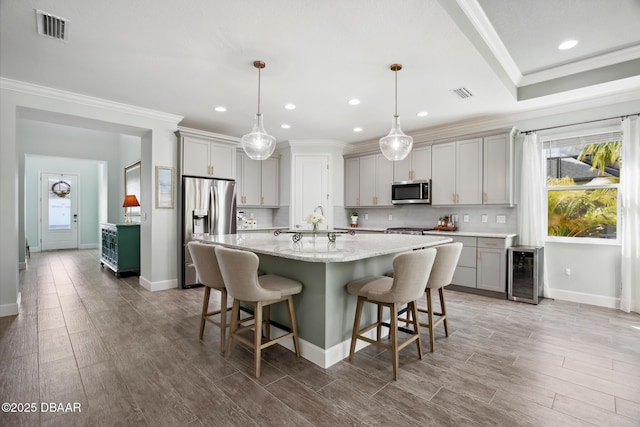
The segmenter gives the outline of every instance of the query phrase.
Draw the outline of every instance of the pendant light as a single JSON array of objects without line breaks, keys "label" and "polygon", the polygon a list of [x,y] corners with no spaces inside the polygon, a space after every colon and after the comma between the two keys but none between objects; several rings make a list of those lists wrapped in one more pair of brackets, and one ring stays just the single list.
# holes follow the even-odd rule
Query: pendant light
[{"label": "pendant light", "polygon": [[241,138],[241,145],[246,154],[253,160],[264,160],[271,156],[275,149],[276,143],[276,138],[266,133],[263,124],[263,119],[260,110],[260,70],[266,66],[265,62],[258,60],[253,62],[254,67],[258,69],[258,108],[254,124],[252,131]]},{"label": "pendant light", "polygon": [[395,114],[392,121],[392,128],[388,135],[380,139],[379,143],[382,154],[388,159],[392,161],[404,160],[411,151],[413,144],[413,138],[403,133],[400,127],[399,117],[397,111],[397,72],[402,69],[402,64],[393,64],[390,68],[395,74]]}]

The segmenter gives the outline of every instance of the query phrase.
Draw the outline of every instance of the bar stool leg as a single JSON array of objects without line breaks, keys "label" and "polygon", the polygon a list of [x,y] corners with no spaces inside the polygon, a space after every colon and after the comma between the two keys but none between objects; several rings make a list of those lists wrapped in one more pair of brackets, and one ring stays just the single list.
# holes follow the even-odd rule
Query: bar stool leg
[{"label": "bar stool leg", "polygon": [[357,338],[356,338],[358,334],[360,321],[364,299],[363,297],[358,296],[355,315],[354,318],[354,325],[353,327],[351,343],[349,357],[349,361],[352,361],[355,349]]},{"label": "bar stool leg", "polygon": [[207,312],[208,308],[210,295],[211,291],[211,287],[205,286],[203,303],[201,320],[200,329],[200,338],[202,341],[203,337],[204,329],[206,321]]},{"label": "bar stool leg", "polygon": [[444,287],[440,287],[442,288],[439,288],[439,293],[441,308],[441,315],[443,319],[445,334],[447,337],[449,336],[446,312],[446,308],[444,294]]},{"label": "bar stool leg", "polygon": [[254,324],[254,357],[255,373],[256,379],[260,377],[261,348],[262,338],[262,314],[263,307],[261,302],[256,302],[254,308],[255,323]]},{"label": "bar stool leg", "polygon": [[[413,320],[414,335],[417,335],[416,343],[417,345],[419,359],[423,359],[423,354],[421,342],[420,331],[420,326],[418,316],[418,311],[417,306],[415,301],[408,304],[408,312],[411,312]],[[407,313],[407,319],[409,316]]]},{"label": "bar stool leg", "polygon": [[227,340],[227,347],[225,356],[228,360],[231,354],[234,336],[235,331],[238,329],[239,305],[239,301],[234,299],[232,310],[231,323],[229,332],[229,336]]},{"label": "bar stool leg", "polygon": [[397,380],[399,375],[398,372],[399,359],[398,348],[398,316],[397,303],[393,303],[389,307],[391,311],[390,314],[391,325],[390,334],[391,341],[392,353],[393,372],[395,380]]},{"label": "bar stool leg", "polygon": [[221,352],[224,353],[225,345],[225,339],[227,324],[227,292],[224,288],[221,292],[220,320],[220,344]]},{"label": "bar stool leg", "polygon": [[287,305],[289,314],[289,318],[291,327],[293,334],[294,349],[297,357],[300,357],[300,350],[298,336],[297,322],[294,309],[293,300],[292,296],[287,296]]},{"label": "bar stool leg", "polygon": [[434,320],[433,315],[432,298],[431,289],[427,287],[426,294],[427,298],[428,320],[428,324],[430,344],[430,352],[434,351],[435,340],[434,333],[434,328],[433,324]]}]

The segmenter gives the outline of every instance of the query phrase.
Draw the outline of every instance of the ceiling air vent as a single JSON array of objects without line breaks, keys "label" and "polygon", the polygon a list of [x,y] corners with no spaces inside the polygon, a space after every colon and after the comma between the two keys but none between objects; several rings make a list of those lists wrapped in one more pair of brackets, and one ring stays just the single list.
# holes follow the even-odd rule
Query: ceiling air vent
[{"label": "ceiling air vent", "polygon": [[60,40],[66,41],[69,28],[69,21],[63,18],[58,17],[36,9],[37,26],[38,34]]},{"label": "ceiling air vent", "polygon": [[469,98],[473,96],[473,93],[468,89],[464,87],[460,87],[462,88],[453,89],[452,91],[462,99],[464,99]]}]

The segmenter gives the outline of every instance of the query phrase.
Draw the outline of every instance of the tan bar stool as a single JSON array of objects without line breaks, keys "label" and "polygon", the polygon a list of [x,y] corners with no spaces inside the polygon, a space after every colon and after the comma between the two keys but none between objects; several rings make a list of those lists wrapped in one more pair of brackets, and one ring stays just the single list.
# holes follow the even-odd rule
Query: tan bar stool
[{"label": "tan bar stool", "polygon": [[[376,276],[354,280],[347,284],[347,291],[351,294],[358,296],[350,349],[349,360],[353,360],[356,343],[358,339],[391,351],[394,379],[398,380],[399,351],[411,343],[416,341],[419,359],[423,357],[420,336],[418,314],[416,300],[421,297],[436,256],[436,250],[431,248],[399,254],[393,260],[394,277]],[[408,307],[407,319],[399,319],[408,324],[413,324],[413,332],[410,338],[398,345],[398,308],[406,303]],[[360,329],[363,306],[365,302],[377,304],[377,321]],[[390,311],[390,322],[389,337],[392,343],[388,344],[381,341],[382,315],[383,307],[388,307]],[[375,340],[363,335],[376,327],[377,335]]]},{"label": "tan bar stool", "polygon": [[[227,320],[227,292],[223,278],[216,258],[214,245],[198,243],[199,242],[188,242],[188,249],[193,260],[199,283],[205,286],[200,327],[200,340],[203,336],[206,322],[207,320],[220,328],[220,340],[221,352],[224,352],[226,328],[228,327]],[[221,292],[221,300],[220,309],[211,311],[208,310],[211,288]],[[215,315],[220,315],[220,321],[213,320]]]},{"label": "tan bar stool", "polygon": [[[292,295],[302,292],[302,283],[285,277],[269,274],[258,276],[257,272],[259,263],[258,256],[252,252],[216,246],[215,251],[223,278],[229,293],[234,299],[229,337],[227,342],[226,357],[230,358],[234,339],[239,341],[254,349],[255,371],[256,378],[260,377],[261,353],[263,349],[288,338],[293,338],[294,347],[296,356],[300,357],[297,326],[294,309]],[[263,308],[269,309],[271,305],[285,301],[287,304],[291,332],[270,340],[268,313],[266,321],[266,341],[262,341]],[[254,306],[254,324],[240,327],[238,318],[240,302],[244,302]],[[254,338],[252,342],[240,334],[253,328]]]},{"label": "tan bar stool", "polygon": [[[427,282],[426,288],[427,310],[419,309],[419,311],[428,314],[428,323],[421,323],[420,326],[427,327],[429,331],[430,345],[430,352],[434,351],[435,338],[434,331],[435,327],[441,323],[444,323],[445,336],[449,336],[448,332],[447,317],[444,293],[444,287],[451,284],[453,277],[463,246],[464,245],[459,242],[435,246],[437,252],[434,264]],[[432,306],[432,295],[431,291],[436,289],[438,290],[440,300],[441,312],[434,312]],[[434,321],[434,315],[439,317]]]}]

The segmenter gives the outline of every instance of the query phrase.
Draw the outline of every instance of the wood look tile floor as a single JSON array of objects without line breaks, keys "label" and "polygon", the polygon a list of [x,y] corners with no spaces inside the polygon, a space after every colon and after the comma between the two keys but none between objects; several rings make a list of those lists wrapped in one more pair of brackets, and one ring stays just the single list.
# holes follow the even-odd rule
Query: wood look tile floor
[{"label": "wood look tile floor", "polygon": [[[446,339],[441,326],[437,331],[435,353],[428,353],[428,334],[424,330],[425,357],[418,361],[414,345],[402,350],[399,381],[393,381],[389,354],[371,346],[357,353],[352,364],[346,359],[325,370],[276,345],[264,351],[261,379],[252,378],[252,353],[238,344],[229,362],[220,354],[218,328],[208,323],[202,342],[198,337],[203,289],[149,292],[139,286],[137,277],[116,279],[110,271],[100,269],[97,250],[36,252],[20,277],[21,303],[19,316],[0,318],[0,401],[36,405],[36,413],[0,413],[0,425],[50,426],[142,425],[159,426],[286,426],[398,425],[471,426],[640,426],[640,316],[615,310],[547,299],[537,306],[447,291],[450,336]],[[44,403],[80,404],[81,412],[41,412]],[[212,292],[212,306],[220,294]]]}]

